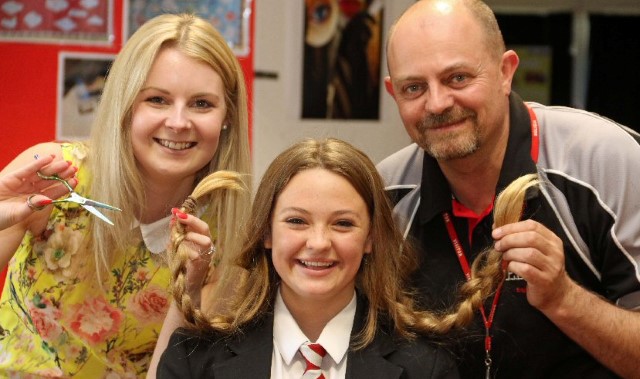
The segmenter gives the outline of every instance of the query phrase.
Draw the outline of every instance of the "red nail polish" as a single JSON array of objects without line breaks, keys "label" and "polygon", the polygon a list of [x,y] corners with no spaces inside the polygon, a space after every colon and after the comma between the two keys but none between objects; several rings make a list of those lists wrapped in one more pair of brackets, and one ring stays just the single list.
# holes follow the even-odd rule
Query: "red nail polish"
[{"label": "red nail polish", "polygon": [[179,211],[176,213],[179,218],[183,219],[187,219],[188,215],[182,212]]},{"label": "red nail polish", "polygon": [[171,213],[175,216],[179,211],[177,207],[176,209],[175,207],[171,209]]},{"label": "red nail polish", "polygon": [[50,199],[44,199],[37,202],[37,206],[40,207],[48,205],[52,203],[52,200]]}]

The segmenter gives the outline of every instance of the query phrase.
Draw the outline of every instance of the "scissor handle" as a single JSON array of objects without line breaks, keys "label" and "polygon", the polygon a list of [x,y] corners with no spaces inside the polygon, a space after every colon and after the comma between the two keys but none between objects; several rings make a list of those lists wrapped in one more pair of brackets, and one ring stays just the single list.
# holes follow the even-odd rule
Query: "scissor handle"
[{"label": "scissor handle", "polygon": [[61,178],[56,174],[54,174],[50,176],[45,175],[38,171],[37,170],[37,175],[41,178],[45,180],[55,180],[63,183],[69,191],[70,192],[74,192],[73,186],[72,188],[67,181]]}]

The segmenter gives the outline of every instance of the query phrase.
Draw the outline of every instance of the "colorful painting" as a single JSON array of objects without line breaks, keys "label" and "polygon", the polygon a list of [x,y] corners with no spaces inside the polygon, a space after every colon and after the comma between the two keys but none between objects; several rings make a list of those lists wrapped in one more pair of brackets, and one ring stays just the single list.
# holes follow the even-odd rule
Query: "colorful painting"
[{"label": "colorful painting", "polygon": [[305,0],[305,7],[303,87],[302,119],[350,119],[375,120],[379,119],[381,43],[383,12],[383,0],[352,0],[348,1],[330,0]]},{"label": "colorful painting", "polygon": [[112,0],[0,0],[0,40],[22,41],[52,43],[105,43],[111,43],[113,39],[113,22],[112,17],[113,7]]},{"label": "colorful painting", "polygon": [[158,15],[165,13],[177,13],[188,12],[193,13],[209,21],[223,36],[227,40],[229,45],[238,56],[246,56],[249,52],[249,32],[250,0],[129,0],[127,7],[127,30],[125,34],[129,36],[146,21]]}]

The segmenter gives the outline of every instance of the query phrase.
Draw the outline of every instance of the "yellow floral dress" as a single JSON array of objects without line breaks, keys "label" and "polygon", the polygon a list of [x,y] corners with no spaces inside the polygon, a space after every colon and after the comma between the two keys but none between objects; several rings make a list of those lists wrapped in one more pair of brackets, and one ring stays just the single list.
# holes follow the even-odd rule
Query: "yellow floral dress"
[{"label": "yellow floral dress", "polygon": [[[128,378],[144,377],[170,300],[168,290],[170,279],[169,271],[162,259],[148,250],[141,238],[131,246],[125,254],[119,254],[119,259],[109,272],[104,291],[97,288],[95,275],[79,275],[82,259],[93,259],[92,252],[81,250],[88,233],[87,223],[92,215],[77,205],[63,203],[57,204],[42,235],[36,236],[27,233],[11,261],[0,302],[0,377],[26,378],[31,377]],[[89,173],[80,165],[84,152],[78,144],[63,144],[63,157],[79,167],[77,193],[84,194],[90,179]]]}]

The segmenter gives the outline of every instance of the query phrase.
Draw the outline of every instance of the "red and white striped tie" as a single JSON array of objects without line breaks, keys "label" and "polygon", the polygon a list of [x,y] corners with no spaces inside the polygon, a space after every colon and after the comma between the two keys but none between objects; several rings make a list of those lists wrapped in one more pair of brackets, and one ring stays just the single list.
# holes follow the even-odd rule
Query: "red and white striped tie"
[{"label": "red and white striped tie", "polygon": [[302,379],[326,379],[322,372],[321,367],[323,357],[326,355],[326,351],[320,344],[314,343],[306,342],[301,345],[299,350],[306,362],[306,368],[303,374]]}]

